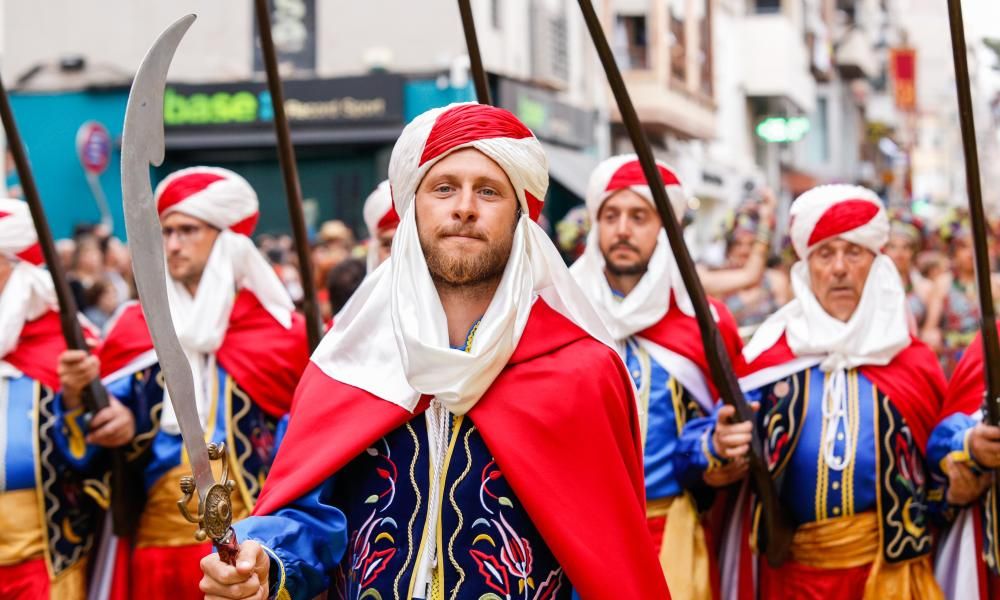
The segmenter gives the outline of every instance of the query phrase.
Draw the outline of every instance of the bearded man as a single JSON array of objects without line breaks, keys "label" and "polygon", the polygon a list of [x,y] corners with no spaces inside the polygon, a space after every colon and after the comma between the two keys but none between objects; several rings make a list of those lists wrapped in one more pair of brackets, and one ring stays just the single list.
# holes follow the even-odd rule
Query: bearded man
[{"label": "bearded man", "polygon": [[317,350],[298,389],[288,432],[254,516],[235,527],[243,542],[234,567],[213,556],[204,560],[202,588],[209,597],[253,598],[265,595],[306,600],[330,588],[331,597],[481,598],[486,597],[569,598],[573,590],[586,599],[669,598],[645,525],[641,454],[635,402],[628,374],[600,321],[573,281],[551,242],[536,223],[548,183],[547,161],[538,140],[515,116],[505,110],[477,104],[458,104],[424,113],[405,128],[393,151],[388,172],[400,221],[389,264],[366,279]]}]

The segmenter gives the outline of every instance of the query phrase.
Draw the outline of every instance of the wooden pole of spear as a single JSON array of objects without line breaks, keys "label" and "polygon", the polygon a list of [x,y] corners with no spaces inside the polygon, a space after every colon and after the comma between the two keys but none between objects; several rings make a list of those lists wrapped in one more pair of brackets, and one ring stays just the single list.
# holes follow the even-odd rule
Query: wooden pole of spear
[{"label": "wooden pole of spear", "polygon": [[[0,80],[0,116],[7,139],[8,148],[13,157],[22,189],[32,217],[46,266],[52,278],[59,307],[61,329],[67,348],[89,352],[90,348],[83,334],[78,315],[78,308],[56,250],[53,239],[22,140],[20,136],[5,87]],[[111,510],[115,534],[120,536],[129,535],[136,519],[128,513],[125,458],[122,449],[112,449],[110,453],[111,461]],[[107,392],[100,380],[95,378],[82,390],[82,400],[88,412],[94,413],[110,405]]]},{"label": "wooden pole of spear", "polygon": [[484,68],[471,7],[470,0],[458,0],[459,9],[470,62],[470,67],[476,92],[477,100],[480,104],[492,104],[486,72]]},{"label": "wooden pole of spear", "polygon": [[284,183],[288,210],[296,247],[300,277],[303,289],[303,310],[306,320],[308,341],[310,353],[316,348],[322,336],[323,330],[310,254],[310,247],[305,222],[301,189],[294,149],[291,139],[290,128],[284,105],[284,97],[273,40],[267,0],[255,0],[255,9],[261,46],[274,113],[274,124],[278,142],[278,155]]},{"label": "wooden pole of spear", "polygon": [[[657,210],[667,234],[668,240],[694,308],[704,350],[712,376],[723,402],[736,408],[736,422],[755,421],[754,412],[742,394],[726,349],[692,259],[685,244],[681,228],[674,214],[652,152],[650,144],[644,133],[625,84],[591,0],[579,0],[581,11],[603,67],[623,121],[650,187]],[[771,566],[778,566],[786,560],[794,531],[787,514],[780,505],[778,494],[765,462],[759,431],[754,428],[749,457],[750,478],[761,504],[764,523],[764,537],[762,547]]]},{"label": "wooden pole of spear", "polygon": [[[985,387],[984,412],[987,423],[1000,426],[1000,346],[993,299],[988,246],[988,233],[983,205],[969,72],[967,62],[967,51],[960,0],[948,0],[949,18],[960,122],[965,161],[968,200],[975,255],[975,269],[981,315],[981,335],[984,347],[984,365]],[[996,477],[994,477],[994,499],[996,495]]]}]

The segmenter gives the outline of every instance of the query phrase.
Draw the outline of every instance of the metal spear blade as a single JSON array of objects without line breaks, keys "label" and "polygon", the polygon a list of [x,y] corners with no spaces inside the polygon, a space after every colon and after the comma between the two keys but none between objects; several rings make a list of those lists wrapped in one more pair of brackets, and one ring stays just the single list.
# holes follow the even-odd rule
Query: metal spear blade
[{"label": "metal spear blade", "polygon": [[164,158],[163,98],[168,70],[177,47],[196,17],[192,14],[177,20],[160,35],[144,58],[135,76],[128,99],[122,139],[122,185],[124,214],[134,270],[137,291],[174,410],[176,414],[200,499],[204,500],[207,492],[215,483],[196,405],[194,381],[187,358],[178,340],[171,315],[166,284],[165,259],[159,220],[150,179],[150,166],[160,165]]}]

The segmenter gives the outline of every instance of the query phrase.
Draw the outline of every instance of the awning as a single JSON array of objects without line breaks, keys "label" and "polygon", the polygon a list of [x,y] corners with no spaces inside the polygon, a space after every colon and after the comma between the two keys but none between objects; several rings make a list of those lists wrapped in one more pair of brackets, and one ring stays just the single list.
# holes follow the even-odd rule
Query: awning
[{"label": "awning", "polygon": [[585,201],[587,185],[590,175],[600,162],[597,158],[581,152],[546,142],[541,142],[549,160],[550,177],[556,180],[581,200]]},{"label": "awning", "polygon": [[[165,148],[171,151],[273,147],[277,143],[273,129],[237,129],[232,131],[196,132],[174,131],[167,130],[165,137]],[[396,142],[402,130],[402,126],[385,126],[379,127],[324,128],[306,129],[293,128],[291,132],[292,141],[297,146],[351,144],[386,144]]]}]

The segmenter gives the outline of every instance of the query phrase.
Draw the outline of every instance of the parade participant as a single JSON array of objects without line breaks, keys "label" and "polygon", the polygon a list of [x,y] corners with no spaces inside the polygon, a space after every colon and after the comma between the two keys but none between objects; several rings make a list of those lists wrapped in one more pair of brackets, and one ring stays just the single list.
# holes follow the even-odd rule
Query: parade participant
[{"label": "parade participant", "polygon": [[544,232],[536,224],[548,183],[547,161],[539,141],[513,114],[484,104],[458,104],[425,113],[406,126],[389,159],[393,201],[401,217],[391,262],[365,280],[315,354],[298,389],[289,431],[253,517],[235,525],[242,544],[235,568],[213,556],[204,559],[202,588],[209,597],[312,598],[332,584],[331,597],[434,598],[570,598],[571,590],[586,599],[670,598],[646,529],[636,405],[628,375],[604,328]]},{"label": "parade participant", "polygon": [[366,199],[363,210],[363,216],[369,235],[369,239],[367,243],[367,261],[368,273],[372,272],[390,256],[392,241],[400,219],[393,206],[389,180],[381,182],[371,194]]},{"label": "parade participant", "polygon": [[[880,252],[888,239],[889,223],[880,200],[872,191],[857,186],[833,185],[814,188],[798,198],[791,208],[791,237],[800,261],[791,269],[795,299],[764,323],[743,351],[749,367],[740,384],[760,406],[756,425],[761,433],[765,458],[796,527],[789,561],[777,569],[759,561],[759,590],[761,598],[941,598],[930,564],[931,538],[927,514],[927,493],[923,452],[944,392],[944,379],[933,354],[909,333],[905,307],[906,295],[892,261]],[[729,458],[747,454],[751,423],[731,424],[722,411],[708,425],[693,422],[684,435],[697,436],[713,445],[719,455]],[[724,587],[729,598],[753,589],[750,570],[745,568],[726,573]],[[755,547],[762,542],[755,512],[738,519],[731,530]],[[752,563],[726,556],[723,564],[747,567]]]},{"label": "parade participant", "polygon": [[943,518],[951,523],[950,530],[942,536],[936,560],[936,576],[949,600],[978,598],[985,600],[997,597],[1000,592],[1000,546],[994,533],[998,516],[996,503],[985,493],[993,477],[990,471],[1000,467],[1000,428],[981,422],[985,389],[983,344],[981,335],[977,335],[968,347],[950,379],[944,405],[939,422],[930,436],[927,453],[932,479],[940,490],[938,502],[932,505],[939,509]]},{"label": "parade participant", "polygon": [[[765,191],[759,205],[745,204],[735,213],[732,224],[726,236],[726,258],[725,269],[737,271],[750,268],[758,261],[766,261],[770,244],[775,199],[771,191]],[[750,333],[772,314],[791,299],[790,283],[785,271],[773,268],[765,268],[759,279],[724,296],[724,302],[732,313],[739,326]]]},{"label": "parade participant", "polygon": [[[712,412],[716,397],[693,309],[640,164],[634,153],[610,158],[601,163],[590,177],[586,199],[592,225],[582,257],[570,269],[614,338],[624,348],[627,366],[638,391],[640,426],[643,443],[648,525],[673,598],[708,599],[717,596],[717,574],[698,512],[709,507],[713,496],[701,480],[681,482],[673,463],[684,423]],[[713,301],[719,327],[732,360],[738,365],[742,346],[734,319],[724,305]],[[675,172],[663,163],[656,162],[676,214],[682,214],[688,198]],[[709,475],[711,482],[720,486],[740,479],[747,472],[744,464],[734,463]]]},{"label": "parade participant", "polygon": [[[241,176],[224,169],[196,166],[169,174],[156,188],[155,197],[161,221],[167,264],[171,315],[194,376],[198,408],[209,442],[225,442],[229,466],[235,475],[234,516],[245,517],[254,506],[273,454],[275,424],[290,408],[292,392],[308,360],[304,326],[279,278],[249,239],[259,217],[257,194]],[[147,498],[140,518],[127,573],[116,573],[116,589],[128,588],[127,598],[200,598],[198,561],[212,550],[210,543],[195,541],[191,526],[178,511],[179,478],[191,472],[184,456],[177,418],[167,396],[140,304],[134,302],[123,307],[114,318],[100,354],[101,366],[111,393],[133,408],[138,415],[139,431],[129,449],[130,457],[140,462]],[[193,501],[189,509],[196,515],[197,507]]]},{"label": "parade participant", "polygon": [[100,507],[108,505],[108,489],[99,474],[94,445],[118,446],[128,441],[134,433],[134,422],[128,409],[116,402],[93,416],[89,432],[78,390],[96,375],[96,361],[85,361],[82,370],[91,374],[76,387],[68,385],[64,395],[55,393],[60,389],[59,355],[66,351],[53,283],[49,273],[36,265],[42,257],[28,206],[20,200],[0,199],[0,416],[0,595],[10,598],[84,599],[87,555],[92,545]]}]

